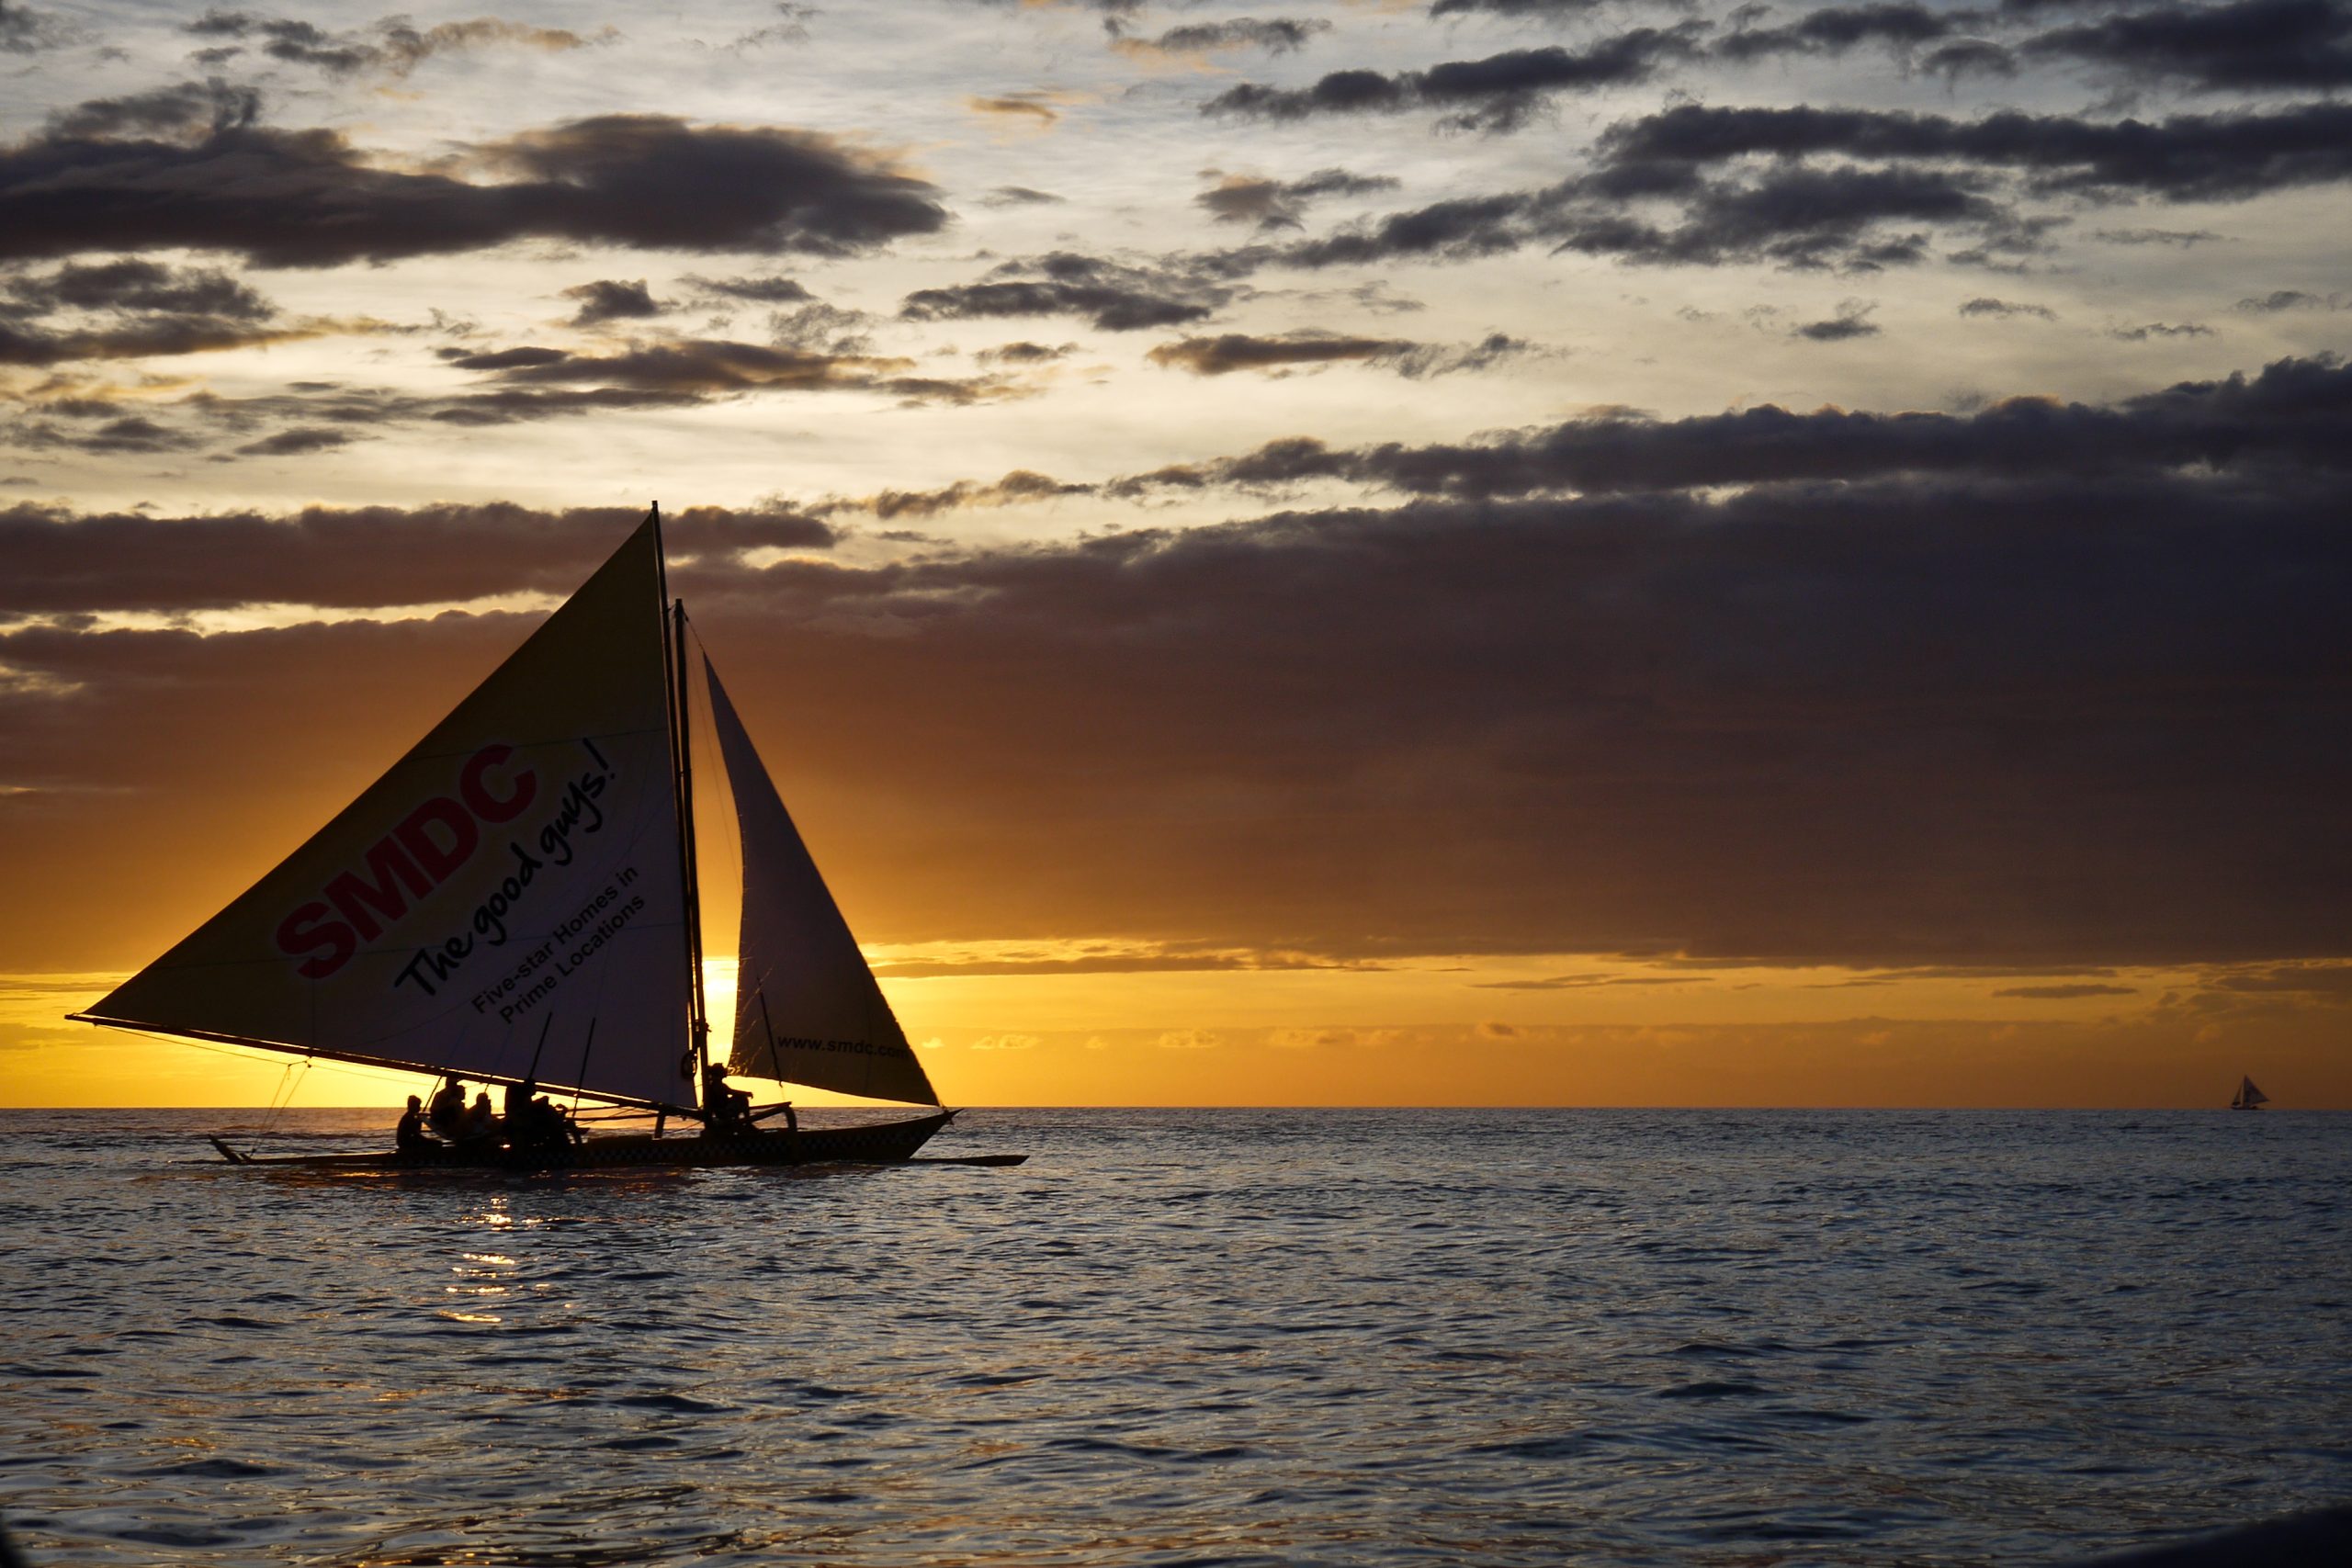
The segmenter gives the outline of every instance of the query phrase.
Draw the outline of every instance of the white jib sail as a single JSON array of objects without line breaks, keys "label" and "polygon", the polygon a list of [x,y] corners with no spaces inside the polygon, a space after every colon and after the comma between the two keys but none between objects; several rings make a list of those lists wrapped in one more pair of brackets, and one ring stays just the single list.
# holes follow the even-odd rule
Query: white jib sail
[{"label": "white jib sail", "polygon": [[442,723],[346,809],[242,897],[82,1018],[483,1078],[520,1079],[534,1069],[541,1084],[627,1100],[690,1106],[695,1101],[686,1065],[689,976],[664,665],[658,537],[650,520]]},{"label": "white jib sail", "polygon": [[775,1079],[876,1099],[937,1105],[938,1100],[707,659],[704,663],[715,724],[738,818],[744,880],[739,953],[737,1015],[729,1070],[741,1076]]}]

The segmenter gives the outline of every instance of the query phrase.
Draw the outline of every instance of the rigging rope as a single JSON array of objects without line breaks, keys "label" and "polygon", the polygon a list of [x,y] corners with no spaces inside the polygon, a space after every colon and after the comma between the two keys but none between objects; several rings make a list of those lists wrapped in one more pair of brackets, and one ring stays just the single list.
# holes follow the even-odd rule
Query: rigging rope
[{"label": "rigging rope", "polygon": [[313,1058],[305,1056],[287,1064],[271,1101],[266,1110],[259,1134],[265,1135],[272,1132],[280,1114],[288,1108],[295,1094],[306,1079]]}]

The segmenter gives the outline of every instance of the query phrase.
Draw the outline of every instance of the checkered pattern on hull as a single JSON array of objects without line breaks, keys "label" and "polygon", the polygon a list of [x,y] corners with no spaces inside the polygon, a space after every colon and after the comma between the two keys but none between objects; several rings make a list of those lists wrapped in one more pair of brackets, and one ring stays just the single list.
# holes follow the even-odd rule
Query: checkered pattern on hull
[{"label": "checkered pattern on hull", "polygon": [[797,1134],[783,1130],[760,1130],[743,1134],[660,1138],[644,1135],[593,1137],[582,1145],[541,1150],[469,1150],[447,1146],[407,1154],[358,1156],[350,1162],[389,1168],[465,1168],[537,1169],[805,1164],[835,1161],[888,1163],[908,1159],[952,1117],[944,1113],[909,1121],[865,1126],[805,1129]]}]

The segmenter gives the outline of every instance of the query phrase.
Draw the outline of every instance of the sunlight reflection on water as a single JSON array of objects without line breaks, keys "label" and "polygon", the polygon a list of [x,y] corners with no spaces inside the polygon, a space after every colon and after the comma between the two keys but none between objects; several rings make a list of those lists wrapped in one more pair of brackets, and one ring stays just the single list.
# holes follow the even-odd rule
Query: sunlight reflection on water
[{"label": "sunlight reflection on water", "polygon": [[[0,1305],[0,1506],[42,1563],[539,1563],[1729,1562],[2050,1560],[2339,1499],[2352,1472],[2346,1117],[1847,1112],[977,1111],[939,1152],[1032,1151],[1020,1169],[709,1170],[567,1177],[295,1177],[176,1161],[243,1112],[1,1112],[6,1299]],[[375,1113],[309,1112],[284,1125],[322,1138],[371,1125]]]}]

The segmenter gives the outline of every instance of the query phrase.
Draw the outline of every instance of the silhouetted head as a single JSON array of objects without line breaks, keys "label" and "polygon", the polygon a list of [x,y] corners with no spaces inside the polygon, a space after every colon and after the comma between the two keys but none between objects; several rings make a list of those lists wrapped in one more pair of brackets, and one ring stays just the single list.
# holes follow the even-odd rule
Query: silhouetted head
[{"label": "silhouetted head", "polygon": [[421,1108],[421,1100],[419,1096],[413,1094],[407,1097],[407,1109],[413,1111]]}]

